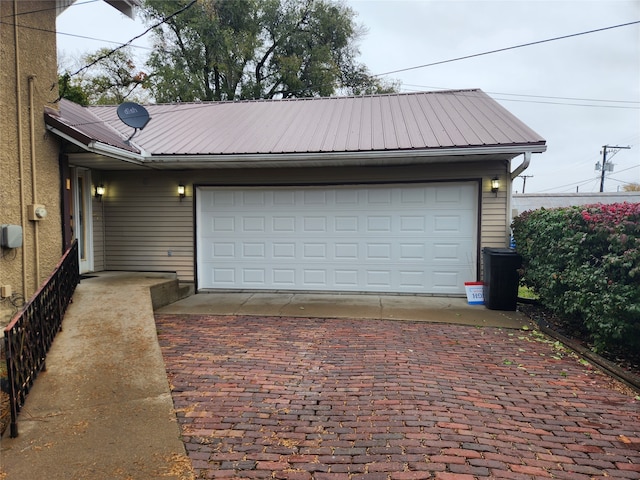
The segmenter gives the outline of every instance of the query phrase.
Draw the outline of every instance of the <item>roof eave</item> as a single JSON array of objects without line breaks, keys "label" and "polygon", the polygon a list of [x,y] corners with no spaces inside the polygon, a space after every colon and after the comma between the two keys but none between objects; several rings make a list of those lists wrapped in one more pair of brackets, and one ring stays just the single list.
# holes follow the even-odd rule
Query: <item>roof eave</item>
[{"label": "roof eave", "polygon": [[140,0],[105,0],[106,4],[107,3],[131,19],[135,19],[136,8],[140,6]]},{"label": "roof eave", "polygon": [[82,148],[85,148],[94,140],[89,136],[59,120],[57,116],[48,112],[45,112],[45,125],[48,130]]},{"label": "roof eave", "polygon": [[[104,1],[131,19],[135,19],[136,9],[141,6],[140,0],[106,0]],[[56,0],[56,15],[58,16],[65,11],[69,7],[77,0]]]},{"label": "roof eave", "polygon": [[394,163],[401,159],[411,159],[411,163],[437,163],[446,158],[448,162],[462,162],[469,161],[470,155],[483,157],[492,156],[499,156],[504,159],[509,160],[525,153],[543,153],[546,149],[546,144],[535,144],[500,146],[409,150],[362,151],[352,152],[296,153],[267,154],[165,155],[153,155],[145,158],[145,165],[160,169],[183,168],[265,168],[316,166],[378,165]]},{"label": "roof eave", "polygon": [[[73,131],[73,135],[69,134],[62,130],[51,125],[47,124],[46,128],[53,133],[63,139],[87,151],[98,155],[102,155],[119,160],[124,162],[131,163],[141,166],[145,165],[145,156],[127,151],[120,148],[96,141],[78,133],[77,131]],[[83,140],[87,140],[86,144]]]}]

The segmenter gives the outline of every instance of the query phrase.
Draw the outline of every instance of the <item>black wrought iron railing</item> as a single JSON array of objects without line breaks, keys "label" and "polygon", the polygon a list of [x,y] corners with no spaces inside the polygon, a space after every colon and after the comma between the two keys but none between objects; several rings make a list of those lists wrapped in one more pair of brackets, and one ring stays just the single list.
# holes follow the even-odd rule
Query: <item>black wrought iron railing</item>
[{"label": "black wrought iron railing", "polygon": [[52,344],[56,334],[60,331],[64,314],[80,279],[77,240],[73,245],[67,250],[52,274],[42,285],[22,310],[15,315],[10,323],[4,330],[5,345],[11,418],[10,423],[10,437],[18,436],[17,417],[39,372],[46,369],[46,356]]}]

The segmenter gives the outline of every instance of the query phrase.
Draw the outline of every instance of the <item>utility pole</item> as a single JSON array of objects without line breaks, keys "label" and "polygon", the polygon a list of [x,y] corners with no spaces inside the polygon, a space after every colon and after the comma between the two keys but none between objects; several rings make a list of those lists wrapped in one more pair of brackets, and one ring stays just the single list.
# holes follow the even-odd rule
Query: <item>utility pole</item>
[{"label": "utility pole", "polygon": [[534,176],[532,175],[519,175],[520,178],[523,178],[523,188],[522,192],[523,194],[525,193],[526,183],[527,178],[531,178]]},{"label": "utility pole", "polygon": [[609,171],[613,171],[613,166],[614,166],[611,162],[607,163],[607,155],[610,151],[611,157],[617,153],[622,149],[630,149],[630,146],[624,147],[616,146],[612,146],[604,145],[602,152],[603,158],[601,165],[599,161],[596,165],[596,170],[600,170],[601,174],[600,189],[601,194],[604,190],[605,172]]}]

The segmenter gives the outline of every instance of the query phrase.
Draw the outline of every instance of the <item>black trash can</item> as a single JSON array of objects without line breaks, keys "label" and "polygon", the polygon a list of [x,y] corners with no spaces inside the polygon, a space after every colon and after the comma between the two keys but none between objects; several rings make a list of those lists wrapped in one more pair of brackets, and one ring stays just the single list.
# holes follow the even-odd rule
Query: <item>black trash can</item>
[{"label": "black trash can", "polygon": [[484,264],[483,279],[483,290],[485,307],[494,310],[516,311],[519,280],[519,274],[518,270],[522,264],[522,256],[512,249],[506,248],[495,248],[485,247],[483,250],[483,260]]}]

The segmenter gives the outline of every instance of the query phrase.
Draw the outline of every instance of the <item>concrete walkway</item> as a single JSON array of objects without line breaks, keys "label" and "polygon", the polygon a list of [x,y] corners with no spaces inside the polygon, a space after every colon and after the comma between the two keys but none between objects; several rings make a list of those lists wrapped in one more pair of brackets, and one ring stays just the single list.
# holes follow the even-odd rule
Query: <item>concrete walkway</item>
[{"label": "concrete walkway", "polygon": [[112,273],[81,281],[63,322],[63,329],[57,336],[47,358],[47,370],[39,374],[18,419],[19,437],[9,438],[7,429],[1,443],[0,480],[138,479],[190,479],[190,460],[186,456],[176,420],[162,356],[158,344],[149,287],[167,280],[162,275]]}]

